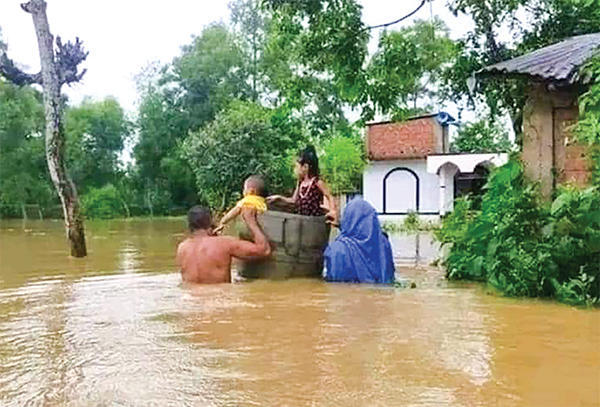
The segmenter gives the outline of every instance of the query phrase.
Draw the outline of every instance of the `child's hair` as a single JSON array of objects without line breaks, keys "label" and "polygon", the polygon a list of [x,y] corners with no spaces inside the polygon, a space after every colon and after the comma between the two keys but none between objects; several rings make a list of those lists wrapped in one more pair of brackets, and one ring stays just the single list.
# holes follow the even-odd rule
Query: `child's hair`
[{"label": "child's hair", "polygon": [[251,188],[255,189],[257,195],[260,196],[264,196],[265,194],[265,185],[263,177],[259,175],[253,175],[249,177],[248,177],[245,182],[249,188]]},{"label": "child's hair", "polygon": [[308,170],[309,176],[314,177],[319,175],[319,168],[318,157],[315,149],[313,145],[308,145],[305,149],[300,152],[298,156],[298,163],[301,165],[308,164],[309,172]]}]

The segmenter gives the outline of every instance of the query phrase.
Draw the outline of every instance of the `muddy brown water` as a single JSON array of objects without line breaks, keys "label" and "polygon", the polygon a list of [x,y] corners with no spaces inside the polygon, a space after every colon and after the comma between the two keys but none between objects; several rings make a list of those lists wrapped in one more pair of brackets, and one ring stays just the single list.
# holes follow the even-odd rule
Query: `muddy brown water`
[{"label": "muddy brown water", "polygon": [[330,284],[314,280],[270,281],[199,287],[183,286],[174,267],[174,249],[183,231],[183,222],[171,220],[114,221],[87,225],[89,257],[83,260],[67,258],[62,223],[49,221],[3,221],[0,227],[0,406],[499,406],[598,406],[600,402],[600,313],[542,301],[516,300],[489,296],[480,285],[446,283],[442,272],[426,265],[437,250],[428,236],[393,237],[400,275],[417,283],[416,289]]}]

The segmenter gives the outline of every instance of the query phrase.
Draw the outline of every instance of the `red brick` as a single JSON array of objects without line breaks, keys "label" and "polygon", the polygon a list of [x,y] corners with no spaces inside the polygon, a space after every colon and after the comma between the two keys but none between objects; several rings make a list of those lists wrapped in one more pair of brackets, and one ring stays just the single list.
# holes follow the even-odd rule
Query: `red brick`
[{"label": "red brick", "polygon": [[567,158],[565,161],[564,166],[564,170],[567,171],[587,171],[589,166],[589,164],[585,158]]},{"label": "red brick", "polygon": [[584,186],[588,184],[591,178],[591,174],[587,171],[565,171],[564,173],[565,183],[572,183],[580,186]]},{"label": "red brick", "polygon": [[423,158],[435,153],[435,126],[438,125],[434,118],[430,117],[426,117],[403,122],[391,123],[378,123],[369,125],[367,130],[368,134],[367,153],[370,160],[390,160],[402,158]]}]

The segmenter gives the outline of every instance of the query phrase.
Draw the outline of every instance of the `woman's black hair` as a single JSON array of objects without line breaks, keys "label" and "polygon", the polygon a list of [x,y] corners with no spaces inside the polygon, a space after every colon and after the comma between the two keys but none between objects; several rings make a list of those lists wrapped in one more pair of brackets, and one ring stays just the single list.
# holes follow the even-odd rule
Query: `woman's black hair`
[{"label": "woman's black hair", "polygon": [[309,176],[314,177],[319,175],[319,168],[318,157],[315,149],[313,145],[308,145],[305,149],[300,152],[298,156],[298,163],[301,165],[308,164],[309,172],[308,170]]}]

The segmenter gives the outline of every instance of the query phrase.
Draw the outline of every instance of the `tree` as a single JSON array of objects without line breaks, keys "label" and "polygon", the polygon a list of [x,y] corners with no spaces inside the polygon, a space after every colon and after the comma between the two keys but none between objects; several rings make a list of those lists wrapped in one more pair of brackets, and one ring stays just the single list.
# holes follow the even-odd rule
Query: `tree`
[{"label": "tree", "polygon": [[37,204],[39,209],[45,208],[55,200],[44,157],[44,141],[43,137],[44,119],[44,110],[41,94],[33,88],[29,86],[20,87],[0,80],[0,204],[1,216],[18,216],[27,217],[25,206],[29,204]]},{"label": "tree", "polygon": [[176,83],[164,83],[166,67],[153,65],[138,80],[138,86],[141,96],[136,124],[137,130],[137,141],[133,149],[135,165],[129,172],[141,196],[140,203],[149,210],[150,214],[167,214],[170,204],[188,206],[196,202],[196,195],[193,171],[179,153],[179,145],[192,127],[188,110],[181,97],[181,91]]},{"label": "tree", "polygon": [[[510,116],[515,134],[517,145],[521,145],[523,110],[525,103],[525,82],[520,79],[496,79],[490,78],[479,82],[472,92],[467,87],[467,80],[483,67],[524,54],[572,36],[600,31],[600,10],[597,0],[499,0],[491,1],[469,0],[457,0],[449,4],[450,8],[455,14],[462,13],[472,17],[475,24],[474,30],[461,40],[459,54],[453,65],[446,70],[443,89],[446,98],[467,107],[473,108],[484,103],[490,111],[493,118],[506,113]],[[499,31],[504,27],[508,27],[514,32],[512,45],[499,40]]]},{"label": "tree", "polygon": [[329,1],[288,1],[268,0],[263,2],[269,14],[269,27],[266,52],[264,54],[266,69],[276,100],[275,106],[285,106],[302,117],[310,134],[314,137],[340,132],[349,134],[349,124],[344,114],[344,108],[348,106],[358,106],[362,103],[366,86],[366,79],[363,67],[367,53],[368,31],[362,22],[362,8],[355,0]]},{"label": "tree", "polygon": [[436,90],[442,71],[456,55],[456,48],[454,43],[449,37],[449,29],[442,20],[437,17],[431,21],[418,20],[412,25],[397,31],[383,32],[380,38],[378,48],[371,60],[367,72],[369,86],[367,91],[371,104],[364,109],[363,115],[364,119],[372,119],[372,113],[378,111],[383,114],[390,114],[395,117],[401,118],[407,114],[414,114],[424,110],[430,110],[429,105],[436,101]]},{"label": "tree", "polygon": [[505,129],[497,122],[492,122],[486,119],[482,119],[475,122],[461,125],[451,144],[451,151],[455,153],[495,153],[508,152],[511,150],[512,144]]},{"label": "tree", "polygon": [[200,196],[214,208],[223,210],[240,198],[244,179],[253,174],[261,174],[265,176],[269,190],[280,190],[291,187],[291,170],[283,164],[289,155],[287,151],[298,148],[302,135],[288,119],[278,116],[278,112],[250,102],[234,101],[227,109],[218,114],[214,121],[201,130],[190,134],[183,144],[183,152],[194,172]]},{"label": "tree", "polygon": [[251,93],[243,66],[243,58],[242,51],[234,39],[233,35],[225,24],[215,23],[203,29],[201,35],[195,38],[191,44],[183,47],[182,54],[174,59],[172,66],[163,80],[167,83],[172,82],[180,89],[181,105],[188,115],[191,130],[196,130],[215,117],[217,113],[233,99],[247,99]]},{"label": "tree", "polygon": [[251,91],[250,95],[252,100],[256,102],[261,94],[267,93],[267,86],[265,83],[265,77],[264,54],[266,49],[269,30],[269,19],[264,10],[260,8],[258,0],[236,0],[229,3],[230,15],[230,19],[233,27],[236,32],[236,40],[239,44],[240,48],[245,55],[247,61],[245,65],[250,81]]},{"label": "tree", "polygon": [[115,183],[121,174],[119,167],[119,153],[123,150],[125,142],[129,136],[130,125],[125,116],[125,112],[116,100],[111,97],[100,101],[85,99],[79,106],[68,108],[65,113],[65,130],[67,146],[67,160],[74,182],[84,192],[91,188],[99,188],[109,183]]},{"label": "tree", "polygon": [[362,20],[362,7],[354,0],[328,0],[314,1],[294,0],[290,1],[272,0],[265,0],[264,4],[280,19],[281,29],[288,34],[288,40],[291,40],[301,64],[316,73],[331,75],[332,84],[342,99],[350,103],[356,103],[364,87],[364,72],[362,68],[367,54],[367,43],[370,35]]},{"label": "tree", "polygon": [[62,85],[80,81],[86,71],[78,72],[78,65],[87,58],[87,53],[83,51],[82,44],[77,38],[74,44],[70,42],[63,44],[59,36],[56,42],[57,51],[54,50],[54,38],[50,31],[46,11],[46,2],[42,0],[31,0],[26,3],[20,4],[23,10],[32,15],[34,25],[38,40],[42,72],[35,74],[28,74],[22,71],[3,52],[0,58],[0,73],[8,79],[18,85],[35,84],[42,84],[44,97],[46,128],[46,153],[49,171],[51,177],[62,203],[67,235],[71,248],[71,255],[75,257],[83,257],[87,255],[83,220],[81,216],[79,199],[75,185],[69,177],[65,163],[65,153],[64,149],[65,139],[61,111],[61,97],[60,90]]}]

